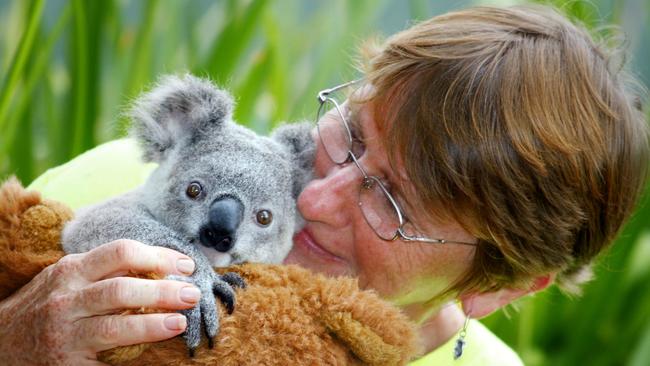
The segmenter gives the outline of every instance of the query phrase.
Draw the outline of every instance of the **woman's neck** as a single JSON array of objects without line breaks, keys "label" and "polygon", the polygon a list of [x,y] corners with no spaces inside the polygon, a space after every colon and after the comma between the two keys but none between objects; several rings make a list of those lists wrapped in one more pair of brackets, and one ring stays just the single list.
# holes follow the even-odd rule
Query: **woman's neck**
[{"label": "woman's neck", "polygon": [[409,306],[403,308],[404,313],[419,325],[419,336],[423,352],[428,353],[440,347],[458,333],[464,322],[465,316],[461,309],[454,303],[448,303],[435,308],[427,307],[417,304]]}]

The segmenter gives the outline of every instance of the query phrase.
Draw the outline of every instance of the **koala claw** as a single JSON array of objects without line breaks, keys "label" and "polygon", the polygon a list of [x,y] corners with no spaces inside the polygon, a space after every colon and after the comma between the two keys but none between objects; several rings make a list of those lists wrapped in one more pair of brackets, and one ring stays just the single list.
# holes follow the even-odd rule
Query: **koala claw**
[{"label": "koala claw", "polygon": [[231,284],[221,277],[219,281],[214,282],[212,290],[215,296],[217,296],[222,302],[226,308],[228,314],[232,314],[234,310],[235,304],[235,293],[233,289]]},{"label": "koala claw", "polygon": [[228,272],[221,276],[222,279],[232,287],[242,288],[246,288],[246,283],[240,275],[234,272]]},{"label": "koala claw", "polygon": [[[209,271],[197,271],[191,277],[168,276],[168,279],[173,279],[191,283],[198,287],[201,291],[202,295],[198,304],[194,308],[179,311],[187,317],[187,330],[183,333],[190,357],[193,357],[195,350],[199,345],[201,341],[201,329],[202,327],[208,340],[208,347],[214,348],[214,339],[218,333],[219,329],[219,316],[215,299],[215,295],[223,302],[229,314],[234,310],[235,302],[235,293],[230,283],[210,269]],[[238,284],[244,280],[237,281],[233,275],[225,277],[230,281]]]},{"label": "koala claw", "polygon": [[[181,310],[180,313],[186,316],[187,320],[187,326],[185,332],[183,333],[190,356],[193,357],[195,348],[197,348],[200,342],[200,333],[201,325],[200,320],[201,314],[198,306],[194,307],[194,308],[185,310]],[[196,319],[200,319],[197,323]]]}]

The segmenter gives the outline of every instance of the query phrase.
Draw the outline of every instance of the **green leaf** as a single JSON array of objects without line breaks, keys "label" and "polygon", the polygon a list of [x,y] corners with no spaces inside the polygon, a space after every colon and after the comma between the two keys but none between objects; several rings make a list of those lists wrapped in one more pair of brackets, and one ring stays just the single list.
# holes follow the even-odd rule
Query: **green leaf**
[{"label": "green leaf", "polygon": [[222,30],[220,34],[214,42],[208,57],[202,67],[192,70],[198,74],[203,74],[206,70],[213,79],[219,83],[225,83],[232,75],[250,41],[268,3],[268,0],[253,0],[244,10],[238,9],[237,13],[232,15],[229,21]]},{"label": "green leaf", "polygon": [[31,12],[26,29],[19,43],[18,49],[11,63],[8,73],[3,81],[2,87],[0,87],[0,131],[4,131],[9,122],[6,118],[11,99],[16,93],[17,86],[19,77],[23,72],[27,63],[28,59],[32,57],[34,42],[43,12],[44,0],[35,0],[31,8]]}]

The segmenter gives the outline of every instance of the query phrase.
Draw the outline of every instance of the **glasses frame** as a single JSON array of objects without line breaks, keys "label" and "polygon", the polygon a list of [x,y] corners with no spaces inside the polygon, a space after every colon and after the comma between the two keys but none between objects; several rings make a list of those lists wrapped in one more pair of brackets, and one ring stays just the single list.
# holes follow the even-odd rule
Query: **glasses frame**
[{"label": "glasses frame", "polygon": [[[391,238],[383,238],[377,231],[368,221],[364,213],[363,217],[376,235],[381,239],[387,241],[394,241],[398,239],[407,242],[420,242],[434,244],[444,244],[451,243],[472,246],[478,245],[473,243],[443,239],[437,239],[420,236],[409,235],[404,231],[404,227],[408,221],[405,217],[396,201],[378,177],[367,174],[355,155],[352,150],[352,134],[347,120],[341,110],[340,105],[336,99],[330,96],[330,94],[345,88],[362,82],[364,79],[357,79],[334,87],[322,90],[318,93],[317,97],[319,104],[316,120],[318,135],[327,155],[334,164],[344,165],[352,161],[362,174],[363,178],[359,189],[369,188],[374,183],[378,184],[381,190],[392,206],[398,218],[399,225],[395,232]],[[319,116],[327,112],[322,110],[328,101],[333,104],[346,130],[347,142],[348,142],[347,153],[347,157],[344,161],[340,162],[335,161],[325,147],[325,143],[320,132]],[[363,212],[361,200],[359,197],[357,204]]]}]

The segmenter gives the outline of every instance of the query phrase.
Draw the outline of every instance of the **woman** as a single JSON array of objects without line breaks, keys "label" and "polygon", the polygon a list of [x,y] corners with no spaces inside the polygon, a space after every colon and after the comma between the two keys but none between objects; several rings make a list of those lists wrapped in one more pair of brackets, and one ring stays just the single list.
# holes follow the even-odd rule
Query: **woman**
[{"label": "woman", "polygon": [[[421,341],[428,354],[416,364],[437,364],[441,359],[452,361],[452,352],[440,352],[468,342],[459,364],[519,364],[518,358],[476,322],[465,319],[483,317],[520,297],[556,283],[572,292],[588,277],[589,262],[610,243],[633,208],[643,184],[648,163],[647,131],[640,109],[633,103],[625,76],[613,67],[606,50],[596,45],[587,34],[550,9],[540,7],[516,7],[505,9],[475,8],[436,17],[393,36],[378,50],[367,50],[364,80],[320,92],[320,118],[314,137],[318,145],[314,178],[298,198],[298,207],[308,223],[295,237],[294,247],[286,261],[328,274],[357,276],[364,287],[373,289],[399,306],[421,326]],[[102,315],[108,308],[132,305],[178,309],[192,306],[198,296],[174,281],[159,281],[147,287],[137,280],[121,278],[110,285],[96,277],[132,270],[162,269],[167,273],[183,273],[193,269],[182,255],[166,250],[125,241],[107,244],[85,254],[68,256],[43,272],[15,296],[0,304],[0,320],[11,333],[0,335],[0,353],[16,363],[55,361],[94,365],[95,352],[120,345],[165,339],[183,332],[184,320],[177,315],[151,314],[128,320]],[[35,186],[48,193],[48,186],[74,181],[74,169],[67,169],[64,177],[51,176]],[[92,296],[113,299],[103,308],[93,304]],[[31,351],[7,357],[9,347]],[[103,158],[97,155],[84,164],[95,164]],[[123,161],[109,149],[112,160]],[[346,88],[352,95],[343,103]]]}]

